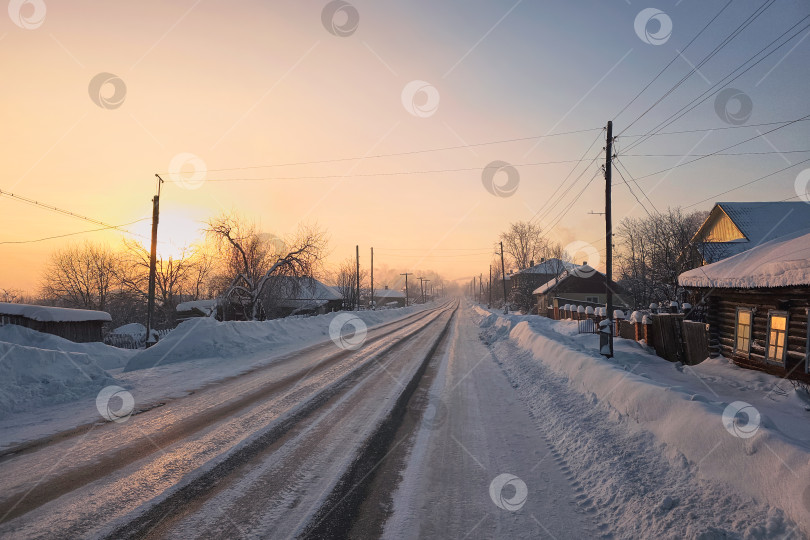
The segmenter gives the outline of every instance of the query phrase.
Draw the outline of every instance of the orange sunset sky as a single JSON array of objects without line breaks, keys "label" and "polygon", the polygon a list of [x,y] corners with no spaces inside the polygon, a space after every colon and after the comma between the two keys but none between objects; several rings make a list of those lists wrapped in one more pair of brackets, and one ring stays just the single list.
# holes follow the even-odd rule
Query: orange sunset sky
[{"label": "orange sunset sky", "polygon": [[[696,1],[662,5],[673,25],[666,44],[646,44],[633,28],[641,6],[620,1],[447,1],[356,1],[349,5],[359,17],[356,27],[345,9],[324,20],[325,1],[77,2],[13,2],[20,10],[0,18],[2,128],[0,142],[3,168],[0,189],[117,226],[149,217],[157,172],[167,180],[161,196],[160,250],[165,254],[197,239],[201,220],[234,209],[259,222],[263,230],[284,236],[303,222],[316,222],[330,232],[330,264],[352,256],[359,243],[364,264],[373,245],[376,264],[403,271],[434,270],[451,280],[486,273],[498,235],[512,221],[536,218],[554,240],[567,244],[579,240],[604,253],[603,220],[604,191],[598,168],[605,161],[575,163],[598,156],[605,141],[599,130],[613,118],[621,162],[635,178],[676,165],[682,158],[660,154],[708,154],[773,128],[761,124],[798,118],[810,113],[806,97],[810,42],[797,39],[731,84],[750,97],[753,109],[740,130],[720,117],[712,98],[667,128],[671,130],[718,129],[653,138],[621,157],[635,135],[651,129],[807,14],[807,3],[785,1],[761,18],[762,37],[754,29],[708,62],[662,104],[632,123],[716,45],[717,36],[705,35],[683,49],[720,6]],[[778,200],[797,196],[796,175],[807,167],[808,126],[801,122],[733,149],[748,155],[718,156],[638,181],[657,208],[694,205],[689,210],[710,209],[714,200]],[[35,292],[48,253],[71,242],[90,240],[119,245],[121,232],[101,231],[36,242],[30,241],[99,228],[95,225],[0,195],[0,286]],[[495,159],[513,164],[520,184],[511,196],[496,196],[485,189],[481,171]],[[646,214],[623,186],[615,187],[615,219]],[[739,8],[717,23],[732,30],[758,4],[741,0]],[[551,212],[541,211],[562,181],[581,180]],[[677,57],[672,69],[626,110],[619,112],[667,63]],[[786,171],[737,190],[740,185],[782,168]],[[124,228],[147,236],[148,220]],[[111,73],[119,83],[98,84],[100,73]],[[494,179],[501,185],[508,180],[504,172]],[[540,139],[538,135],[579,132]]]}]

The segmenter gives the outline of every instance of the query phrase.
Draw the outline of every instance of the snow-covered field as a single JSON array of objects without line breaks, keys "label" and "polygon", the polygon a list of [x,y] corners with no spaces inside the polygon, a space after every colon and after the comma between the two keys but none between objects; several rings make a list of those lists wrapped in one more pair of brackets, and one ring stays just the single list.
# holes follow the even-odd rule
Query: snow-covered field
[{"label": "snow-covered field", "polygon": [[810,402],[805,391],[796,389],[789,381],[731,365],[724,359],[711,359],[693,367],[670,363],[649,352],[643,344],[617,338],[615,358],[608,360],[598,354],[598,335],[578,335],[576,321],[554,321],[538,316],[503,316],[475,307],[481,320],[481,338],[491,345],[493,354],[542,429],[550,434],[608,528],[620,537],[801,538],[810,531]]},{"label": "snow-covered field", "polygon": [[[260,322],[220,322],[207,318],[192,319],[183,323],[150,349],[137,351],[124,350],[98,343],[77,343],[14,325],[0,326],[0,451],[61,432],[103,420],[96,406],[96,397],[103,388],[115,385],[127,390],[134,398],[136,412],[182,396],[208,385],[270,363],[289,352],[330,340],[329,325],[339,314],[331,313],[312,317],[280,319]],[[390,310],[352,312],[369,328],[416,312],[431,306],[422,305]]]}]

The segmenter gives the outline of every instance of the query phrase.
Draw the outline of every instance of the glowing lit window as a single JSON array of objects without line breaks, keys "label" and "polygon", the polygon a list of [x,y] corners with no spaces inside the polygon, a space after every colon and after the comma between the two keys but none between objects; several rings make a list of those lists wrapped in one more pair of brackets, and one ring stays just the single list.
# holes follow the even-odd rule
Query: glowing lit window
[{"label": "glowing lit window", "polygon": [[742,308],[738,308],[737,312],[735,344],[735,352],[747,356],[750,350],[752,319],[752,313],[750,309]]},{"label": "glowing lit window", "polygon": [[786,333],[788,321],[787,313],[783,312],[773,312],[769,314],[768,332],[767,359],[772,362],[783,364],[784,362],[786,342]]}]

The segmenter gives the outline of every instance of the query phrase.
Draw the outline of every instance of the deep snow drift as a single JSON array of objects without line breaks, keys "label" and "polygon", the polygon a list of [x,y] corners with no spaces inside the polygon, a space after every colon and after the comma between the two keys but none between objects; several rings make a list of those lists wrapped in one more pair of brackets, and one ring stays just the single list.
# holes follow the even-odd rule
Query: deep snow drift
[{"label": "deep snow drift", "polygon": [[[712,359],[694,367],[672,364],[648,352],[642,344],[617,338],[615,358],[608,360],[598,354],[598,336],[590,334],[577,335],[576,321],[557,321],[535,316],[499,316],[480,309],[482,338],[489,343],[518,392],[536,413],[536,418],[566,442],[562,447],[584,484],[589,484],[597,507],[615,512],[606,518],[608,528],[626,537],[641,534],[718,538],[798,538],[810,530],[810,409],[805,391],[795,389],[791,383],[772,376],[735,367],[723,359]],[[573,417],[560,421],[546,410],[560,406]],[[617,452],[623,457],[611,467],[604,464]],[[563,396],[564,403],[549,402],[550,396]]]}]

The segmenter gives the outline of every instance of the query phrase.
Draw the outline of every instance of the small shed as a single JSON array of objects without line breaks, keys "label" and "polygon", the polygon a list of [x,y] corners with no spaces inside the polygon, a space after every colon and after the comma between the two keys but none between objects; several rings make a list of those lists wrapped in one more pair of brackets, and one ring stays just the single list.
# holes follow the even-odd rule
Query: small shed
[{"label": "small shed", "polygon": [[391,289],[390,290],[386,284],[383,289],[375,289],[373,295],[375,306],[398,307],[405,307],[405,292]]},{"label": "small shed", "polygon": [[176,306],[177,320],[181,322],[188,319],[200,317],[206,317],[210,316],[215,308],[216,308],[217,300],[213,299],[202,299],[198,300],[192,300],[180,303]]},{"label": "small shed", "polygon": [[701,302],[705,305],[711,348],[741,366],[762,370],[781,376],[809,380],[808,340],[808,312],[810,308],[810,229],[805,229],[770,241],[728,258],[684,273],[679,276],[679,284],[688,290],[694,304]]},{"label": "small shed", "polygon": [[45,306],[9,303],[0,303],[0,324],[13,324],[26,327],[40,332],[52,334],[76,342],[102,342],[102,324],[112,321],[109,313],[101,311]]},{"label": "small shed", "polygon": [[[584,305],[597,306],[605,305],[607,295],[606,288],[607,278],[604,274],[587,265],[582,265],[567,270],[558,277],[537,288],[533,292],[539,314],[546,315],[550,308],[555,308],[554,299],[558,298]],[[611,280],[610,287],[613,293],[613,301],[615,306],[629,305],[625,299],[626,293],[619,285]]]}]

